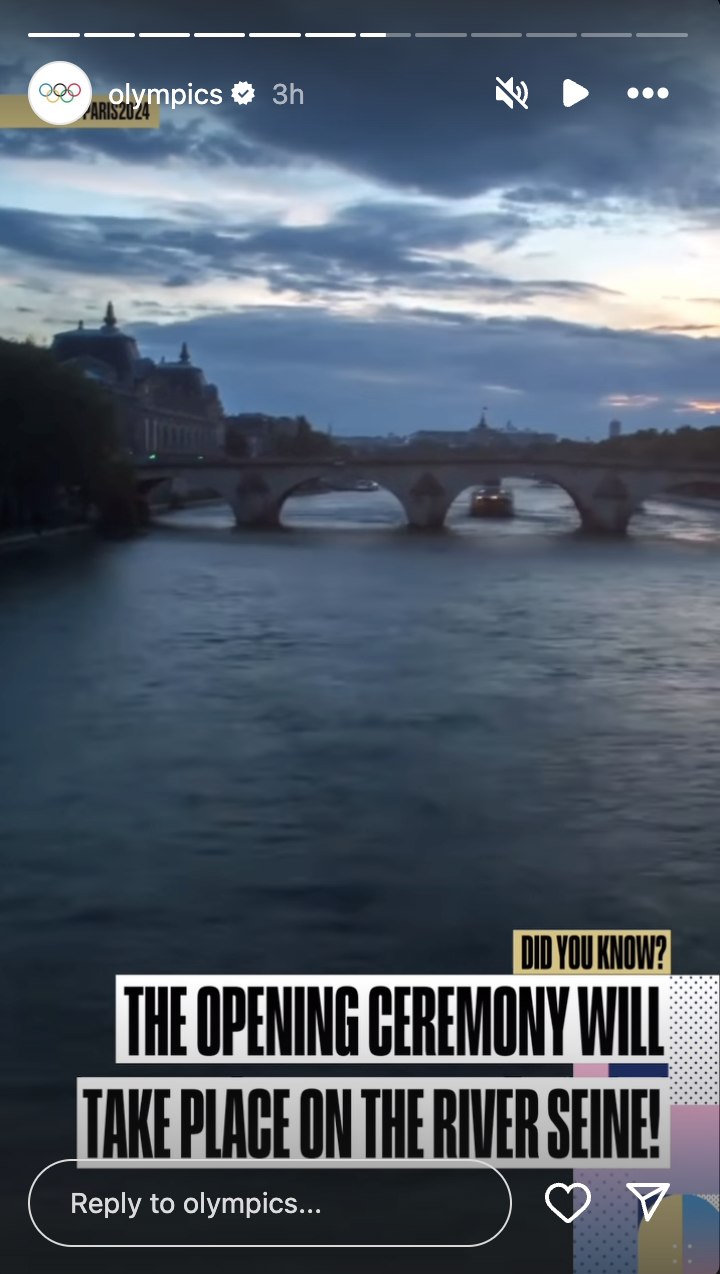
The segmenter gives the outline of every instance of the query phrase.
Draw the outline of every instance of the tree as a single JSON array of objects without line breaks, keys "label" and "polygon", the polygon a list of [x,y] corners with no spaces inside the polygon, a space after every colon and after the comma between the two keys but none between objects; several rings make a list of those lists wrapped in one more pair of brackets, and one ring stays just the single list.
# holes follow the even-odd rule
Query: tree
[{"label": "tree", "polygon": [[295,458],[321,458],[338,455],[338,449],[330,435],[314,429],[309,421],[303,415],[296,417],[294,434],[284,433],[279,434],[276,443],[277,454]]},{"label": "tree", "polygon": [[225,449],[227,454],[236,458],[245,458],[249,456],[250,451],[247,434],[243,430],[236,426],[229,424],[226,430],[226,438]]},{"label": "tree", "polygon": [[28,343],[0,340],[0,526],[31,526],[39,530],[62,519],[62,510],[71,508],[77,516],[94,504],[106,513],[112,504],[113,516],[135,522],[135,486],[131,470],[118,451],[112,401],[104,390],[73,366],[58,364],[50,352]]}]

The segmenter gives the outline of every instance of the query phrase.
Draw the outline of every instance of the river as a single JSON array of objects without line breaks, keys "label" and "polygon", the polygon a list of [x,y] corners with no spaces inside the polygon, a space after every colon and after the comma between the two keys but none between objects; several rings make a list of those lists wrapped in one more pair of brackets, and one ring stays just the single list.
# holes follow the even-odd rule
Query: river
[{"label": "river", "polygon": [[[2,949],[2,1018],[14,1044],[3,1052],[3,1077],[13,1095],[9,1118],[74,1074],[108,1074],[113,1061],[113,978],[117,972],[502,972],[510,969],[513,927],[641,927],[673,929],[675,972],[704,973],[718,968],[720,729],[720,514],[656,504],[635,519],[626,541],[596,541],[577,536],[575,512],[562,492],[517,483],[518,517],[506,523],[470,521],[463,502],[453,509],[446,535],[408,534],[394,499],[385,493],[346,493],[291,500],[284,509],[285,533],[237,533],[220,505],[169,515],[147,536],[126,542],[83,544],[0,561]],[[53,1148],[68,1155],[73,1093]]]}]

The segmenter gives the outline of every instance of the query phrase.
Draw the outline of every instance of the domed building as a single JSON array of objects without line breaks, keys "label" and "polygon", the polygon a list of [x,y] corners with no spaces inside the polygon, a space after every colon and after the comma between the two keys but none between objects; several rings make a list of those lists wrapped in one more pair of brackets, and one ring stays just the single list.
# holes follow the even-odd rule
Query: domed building
[{"label": "domed building", "polygon": [[58,361],[75,363],[86,375],[103,383],[111,393],[115,402],[117,423],[123,445],[132,456],[146,456],[155,454],[204,456],[223,454],[225,433],[224,414],[217,388],[207,382],[201,369],[193,365],[187,346],[183,342],[177,362],[155,361],[141,355],[135,339],[119,328],[112,304],[108,303],[102,327],[86,328],[81,320],[76,329],[56,334],[51,349]]}]

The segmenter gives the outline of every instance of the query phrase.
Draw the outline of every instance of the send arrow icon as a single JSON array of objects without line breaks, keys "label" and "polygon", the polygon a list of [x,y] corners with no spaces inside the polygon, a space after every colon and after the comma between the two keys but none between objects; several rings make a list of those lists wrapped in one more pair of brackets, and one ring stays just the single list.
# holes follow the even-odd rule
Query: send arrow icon
[{"label": "send arrow icon", "polygon": [[571,107],[585,98],[589,95],[589,90],[570,79],[565,79],[563,83],[563,103],[565,107]]},{"label": "send arrow icon", "polygon": [[[626,1183],[627,1188],[639,1200],[646,1221],[649,1222],[657,1208],[667,1193],[670,1187],[670,1183],[637,1183]],[[648,1205],[650,1200],[655,1200],[649,1208]]]}]

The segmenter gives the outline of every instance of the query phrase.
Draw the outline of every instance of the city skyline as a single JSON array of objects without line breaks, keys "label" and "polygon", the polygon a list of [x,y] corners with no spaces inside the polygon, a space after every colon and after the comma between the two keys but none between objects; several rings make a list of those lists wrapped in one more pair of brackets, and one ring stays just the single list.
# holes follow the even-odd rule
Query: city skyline
[{"label": "city skyline", "polygon": [[[26,40],[27,16],[17,15],[0,70],[2,92],[22,92],[35,68],[51,56],[75,57],[101,93],[121,83],[220,86],[224,104],[215,108],[163,108],[160,131],[5,130],[0,136],[3,185],[0,197],[0,329],[5,335],[44,341],[80,321],[97,324],[110,298],[121,322],[153,359],[186,341],[230,411],[302,415],[342,435],[472,427],[486,403],[493,421],[578,437],[604,437],[610,418],[620,416],[625,429],[715,423],[720,407],[720,284],[713,120],[718,104],[712,59],[703,51],[702,24],[718,18],[699,2],[685,7],[690,40],[586,42],[496,41],[292,42],[153,41],[48,43]],[[493,97],[494,70],[513,71],[530,86],[529,110],[511,112]],[[565,74],[591,87],[589,98],[568,111],[560,103]],[[304,105],[275,107],[271,87],[278,81],[302,85]],[[667,84],[668,100],[628,100],[625,84]],[[229,91],[239,75],[257,84],[252,106],[236,107]],[[468,4],[454,5],[457,28],[473,26]],[[414,5],[415,26],[431,6]]]}]

